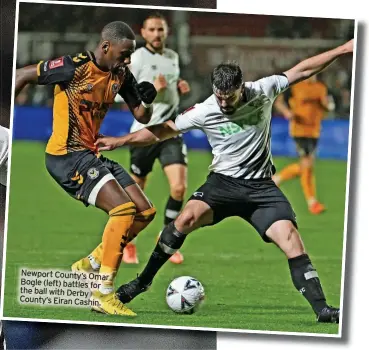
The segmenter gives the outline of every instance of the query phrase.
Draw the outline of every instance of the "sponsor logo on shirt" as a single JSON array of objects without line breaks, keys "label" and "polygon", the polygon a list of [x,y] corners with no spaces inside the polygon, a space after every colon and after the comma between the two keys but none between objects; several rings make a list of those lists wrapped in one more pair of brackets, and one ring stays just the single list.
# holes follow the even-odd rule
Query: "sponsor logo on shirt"
[{"label": "sponsor logo on shirt", "polygon": [[58,67],[60,67],[64,65],[64,58],[62,57],[57,59],[56,59],[49,62],[49,69],[54,69]]}]

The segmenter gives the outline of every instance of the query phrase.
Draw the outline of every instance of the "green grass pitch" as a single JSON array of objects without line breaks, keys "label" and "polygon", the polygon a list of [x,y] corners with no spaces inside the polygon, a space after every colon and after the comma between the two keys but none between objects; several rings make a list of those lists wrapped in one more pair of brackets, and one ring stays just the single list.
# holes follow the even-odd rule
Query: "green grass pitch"
[{"label": "green grass pitch", "polygon": [[[293,287],[286,258],[274,245],[264,243],[257,234],[248,224],[237,218],[230,218],[213,227],[204,228],[192,234],[186,241],[182,250],[186,261],[180,266],[167,263],[158,274],[150,290],[136,298],[129,306],[139,315],[135,318],[130,318],[92,313],[89,309],[65,307],[49,307],[21,305],[18,301],[18,270],[22,267],[37,269],[59,269],[68,270],[73,262],[88,254],[100,241],[106,218],[105,214],[92,207],[86,208],[63,192],[48,174],[44,165],[44,145],[40,143],[20,142],[13,143],[6,264],[4,317],[35,318],[95,322],[151,324],[155,325],[314,333],[338,334],[338,325],[317,324],[309,305]],[[313,216],[308,213],[298,179],[284,184],[282,188],[291,202],[296,212],[300,231],[309,254],[319,274],[329,303],[336,306],[340,303],[341,272],[343,244],[346,173],[346,162],[318,160],[316,167],[318,195],[327,207],[327,212],[320,216]],[[137,242],[140,262],[139,266],[121,265],[117,281],[117,286],[134,278],[143,268],[155,244],[155,240],[163,221],[163,211],[168,195],[168,186],[159,165],[156,164],[155,170],[149,179],[146,193],[158,209],[157,217],[139,237]],[[165,301],[165,291],[172,279],[182,275],[189,275],[199,279],[205,287],[206,301],[198,313],[191,315],[178,315],[169,310]],[[200,152],[189,152],[189,185],[187,197],[205,180],[211,158],[209,154]],[[127,150],[121,149],[107,155],[126,166],[129,162]],[[279,169],[293,160],[285,158],[276,158],[275,163]]]}]

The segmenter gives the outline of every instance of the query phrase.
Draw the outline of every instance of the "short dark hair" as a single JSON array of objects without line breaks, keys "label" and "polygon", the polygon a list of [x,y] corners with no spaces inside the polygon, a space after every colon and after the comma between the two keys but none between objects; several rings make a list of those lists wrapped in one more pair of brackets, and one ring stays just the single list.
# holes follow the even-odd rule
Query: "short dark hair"
[{"label": "short dark hair", "polygon": [[218,65],[213,71],[211,75],[211,82],[214,88],[223,92],[227,92],[238,88],[242,85],[243,79],[243,74],[239,65],[237,62],[227,62]]},{"label": "short dark hair", "polygon": [[120,41],[125,39],[134,40],[135,40],[135,35],[132,29],[127,23],[120,21],[109,22],[102,30],[101,35],[102,40],[114,41],[115,42]]},{"label": "short dark hair", "polygon": [[167,21],[163,14],[157,11],[151,13],[147,16],[146,16],[142,23],[142,25],[143,29],[145,25],[147,20],[152,19],[160,19],[164,21],[167,25]]}]

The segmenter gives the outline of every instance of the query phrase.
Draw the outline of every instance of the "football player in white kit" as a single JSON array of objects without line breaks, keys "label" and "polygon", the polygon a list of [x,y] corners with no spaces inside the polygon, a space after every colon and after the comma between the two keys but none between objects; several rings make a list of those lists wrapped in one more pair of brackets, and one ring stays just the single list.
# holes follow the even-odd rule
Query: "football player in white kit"
[{"label": "football player in white kit", "polygon": [[208,225],[213,225],[230,216],[239,216],[252,225],[266,242],[273,242],[284,252],[287,257],[293,283],[296,288],[309,302],[319,322],[339,323],[340,310],[328,305],[317,273],[306,251],[297,227],[296,218],[290,203],[271,178],[275,170],[272,159],[270,142],[271,134],[271,112],[273,103],[277,96],[293,84],[311,77],[324,69],[339,57],[353,52],[353,40],[336,48],[305,60],[282,74],[270,76],[257,81],[244,83],[241,68],[236,64],[229,63],[220,65],[214,69],[212,75],[213,95],[203,102],[198,104],[172,121],[149,127],[128,135],[116,138],[104,138],[97,140],[101,150],[109,150],[123,145],[146,146],[166,139],[195,128],[203,130],[207,135],[214,157],[207,180],[192,196],[177,219],[165,228],[143,272],[134,280],[120,287],[117,291],[118,297],[123,303],[127,303],[150,286],[156,273],[175,251],[181,247],[187,235],[198,228]]},{"label": "football player in white kit", "polygon": [[[157,91],[157,95],[153,105],[153,113],[149,125],[159,124],[169,120],[174,120],[178,113],[178,108],[180,100],[180,96],[189,92],[190,88],[188,83],[180,77],[179,58],[176,52],[166,47],[166,41],[168,34],[168,25],[166,19],[158,11],[146,17],[142,26],[141,33],[146,42],[145,46],[138,49],[132,54],[130,69],[138,82],[147,81],[153,83]],[[141,188],[145,188],[148,174],[152,171],[154,163],[158,159],[167,178],[170,190],[164,213],[164,227],[171,222],[180,214],[187,186],[187,154],[186,147],[181,134],[157,144],[144,147],[130,147],[130,169],[132,177]],[[123,262],[137,265],[138,261],[135,240],[125,246],[123,257]],[[169,259],[172,263],[179,264],[183,262],[183,256],[178,250]],[[135,132],[147,126],[134,120],[130,131]]]}]

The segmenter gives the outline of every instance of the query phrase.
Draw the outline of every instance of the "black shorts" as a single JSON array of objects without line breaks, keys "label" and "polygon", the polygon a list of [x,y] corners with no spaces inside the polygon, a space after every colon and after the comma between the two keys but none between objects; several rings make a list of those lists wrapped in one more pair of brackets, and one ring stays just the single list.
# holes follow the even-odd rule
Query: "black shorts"
[{"label": "black shorts", "polygon": [[210,173],[205,183],[191,196],[189,200],[200,200],[205,202],[212,208],[214,215],[214,221],[209,225],[214,225],[226,218],[234,216],[241,217],[252,225],[258,232],[265,242],[270,242],[265,233],[273,223],[280,220],[289,220],[297,227],[296,216],[288,200],[282,192],[271,179],[258,179],[254,180],[238,179],[215,173]]},{"label": "black shorts", "polygon": [[130,171],[138,177],[145,177],[152,171],[156,158],[160,161],[162,168],[169,165],[176,164],[180,164],[187,165],[187,149],[182,136],[178,136],[161,142],[156,144],[144,147],[130,147]]},{"label": "black shorts", "polygon": [[314,155],[317,147],[318,141],[318,139],[316,138],[298,137],[294,137],[294,140],[296,144],[297,151],[300,156],[303,156]]},{"label": "black shorts", "polygon": [[45,161],[47,170],[57,183],[69,194],[76,199],[81,201],[87,206],[90,204],[94,205],[99,190],[104,184],[112,179],[116,179],[119,184],[123,188],[136,183],[131,177],[118,163],[108,159],[101,155],[98,157],[91,150],[84,150],[82,151],[77,151],[60,156],[52,155],[46,153]]}]

